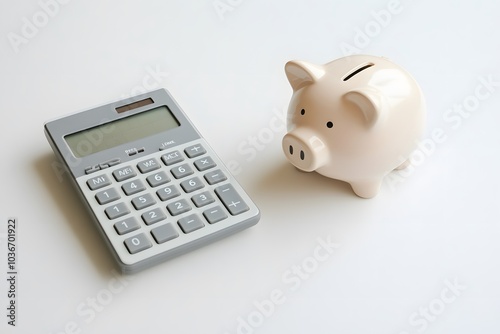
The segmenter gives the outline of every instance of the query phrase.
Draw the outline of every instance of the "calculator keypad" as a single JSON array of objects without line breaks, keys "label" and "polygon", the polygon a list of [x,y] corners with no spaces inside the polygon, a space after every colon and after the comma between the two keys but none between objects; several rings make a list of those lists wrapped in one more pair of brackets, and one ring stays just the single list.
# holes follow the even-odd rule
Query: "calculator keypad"
[{"label": "calculator keypad", "polygon": [[[239,223],[238,219],[231,218],[249,210],[249,206],[229,181],[228,174],[218,162],[217,158],[200,142],[169,151],[163,150],[149,156],[109,168],[108,173],[89,178],[83,181],[87,187],[87,191],[104,214],[108,222],[101,222],[109,239],[118,240],[130,256],[136,256],[147,251],[150,256],[154,255],[154,249],[158,247],[162,249],[174,244],[178,246],[185,242],[203,237],[205,233],[213,233],[223,220],[232,224]],[[107,229],[107,224],[113,228]],[[120,248],[116,243],[114,248]]]}]

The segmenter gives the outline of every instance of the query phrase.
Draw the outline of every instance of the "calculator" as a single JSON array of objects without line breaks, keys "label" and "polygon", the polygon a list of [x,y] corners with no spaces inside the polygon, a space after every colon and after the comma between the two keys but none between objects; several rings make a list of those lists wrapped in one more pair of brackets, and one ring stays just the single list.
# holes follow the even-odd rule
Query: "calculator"
[{"label": "calculator", "polygon": [[260,218],[260,211],[214,151],[194,126],[167,90],[160,89],[154,91],[73,114],[45,123],[45,134],[56,156],[61,160],[91,216],[123,273],[134,273],[209,243],[256,224]]}]

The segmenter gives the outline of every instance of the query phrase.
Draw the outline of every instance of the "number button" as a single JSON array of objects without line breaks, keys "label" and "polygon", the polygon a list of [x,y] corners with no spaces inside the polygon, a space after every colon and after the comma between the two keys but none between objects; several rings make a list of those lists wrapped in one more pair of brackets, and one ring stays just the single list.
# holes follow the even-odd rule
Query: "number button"
[{"label": "number button", "polygon": [[191,210],[191,206],[189,204],[184,198],[180,200],[172,203],[168,205],[167,204],[167,209],[173,217],[174,216],[175,216],[188,211]]},{"label": "number button", "polygon": [[146,225],[150,225],[158,222],[165,219],[167,217],[164,213],[160,208],[156,208],[156,209],[151,210],[142,214],[142,218]]},{"label": "number button", "polygon": [[180,195],[180,193],[178,189],[173,185],[171,186],[165,187],[157,191],[157,194],[161,201],[166,201]]},{"label": "number button", "polygon": [[125,239],[124,243],[128,250],[130,254],[135,254],[139,252],[149,248],[152,247],[152,244],[148,239],[145,234],[142,233],[135,236]]},{"label": "number button", "polygon": [[118,234],[121,235],[131,232],[140,228],[140,226],[134,217],[130,217],[122,221],[115,223],[114,226],[115,229]]},{"label": "number button", "polygon": [[130,213],[129,209],[127,207],[124,203],[119,203],[117,204],[109,207],[105,209],[105,212],[108,217],[108,218],[112,220]]},{"label": "number button", "polygon": [[204,185],[201,180],[197,177],[194,177],[181,183],[181,186],[186,193],[192,192],[196,190],[200,189],[204,187]]},{"label": "number button", "polygon": [[135,198],[131,201],[136,210],[139,210],[147,207],[152,205],[156,203],[156,202],[150,194],[145,194],[141,196]]},{"label": "number button", "polygon": [[211,193],[207,191],[193,196],[192,199],[193,203],[197,206],[195,207],[201,207],[210,203],[214,202],[215,200],[211,194],[209,194]]},{"label": "number button", "polygon": [[120,198],[120,196],[116,190],[117,189],[111,188],[104,191],[98,192],[95,196],[96,199],[99,204],[104,205],[102,204],[107,204],[116,200]]},{"label": "number button", "polygon": [[194,173],[191,167],[187,164],[184,164],[177,167],[171,169],[171,172],[176,179],[182,178],[186,176],[190,175]]},{"label": "number button", "polygon": [[122,188],[126,195],[132,195],[139,192],[144,190],[145,188],[144,184],[139,180],[133,180],[122,185]]},{"label": "number button", "polygon": [[166,173],[162,171],[155,174],[151,175],[147,177],[147,181],[151,187],[156,187],[163,184],[168,183],[170,180]]}]

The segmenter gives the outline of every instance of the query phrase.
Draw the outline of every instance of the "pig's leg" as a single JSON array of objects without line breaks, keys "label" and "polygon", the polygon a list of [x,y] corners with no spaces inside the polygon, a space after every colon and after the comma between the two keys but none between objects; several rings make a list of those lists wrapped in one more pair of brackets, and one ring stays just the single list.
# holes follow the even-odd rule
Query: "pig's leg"
[{"label": "pig's leg", "polygon": [[401,170],[407,168],[410,164],[410,160],[408,159],[405,161],[397,167],[396,166],[395,170]]},{"label": "pig's leg", "polygon": [[381,179],[376,179],[378,180],[368,180],[356,182],[350,182],[350,184],[352,188],[356,195],[363,198],[371,198],[378,194],[382,181]]}]

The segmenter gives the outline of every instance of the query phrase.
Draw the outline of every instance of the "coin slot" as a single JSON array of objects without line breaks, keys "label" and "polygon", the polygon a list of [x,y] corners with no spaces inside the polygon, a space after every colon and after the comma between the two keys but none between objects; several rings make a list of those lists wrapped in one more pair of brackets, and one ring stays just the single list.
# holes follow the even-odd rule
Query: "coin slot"
[{"label": "coin slot", "polygon": [[343,78],[343,81],[347,81],[348,80],[357,74],[375,65],[373,63],[369,63],[364,65],[360,67],[359,67],[347,75]]}]

